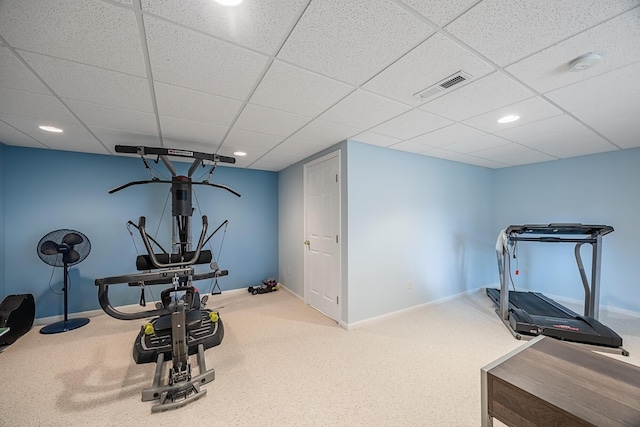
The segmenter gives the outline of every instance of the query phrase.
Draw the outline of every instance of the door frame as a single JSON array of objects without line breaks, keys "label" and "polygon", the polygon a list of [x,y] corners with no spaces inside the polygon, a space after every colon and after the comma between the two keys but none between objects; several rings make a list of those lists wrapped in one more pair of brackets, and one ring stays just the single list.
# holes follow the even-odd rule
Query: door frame
[{"label": "door frame", "polygon": [[325,161],[333,157],[337,157],[338,189],[338,211],[338,234],[339,244],[337,245],[338,255],[338,313],[338,318],[334,319],[339,325],[343,326],[342,317],[343,291],[342,269],[343,271],[342,252],[343,245],[342,226],[342,171],[341,150],[338,149],[308,162],[303,165],[303,222],[304,226],[303,233],[304,240],[302,245],[304,253],[303,255],[304,263],[303,273],[304,287],[304,300],[305,304],[309,305],[310,282],[308,278],[308,274],[309,270],[308,265],[307,248],[304,242],[307,238],[308,233],[307,226],[307,186],[308,182],[307,173],[308,168],[317,164]]}]

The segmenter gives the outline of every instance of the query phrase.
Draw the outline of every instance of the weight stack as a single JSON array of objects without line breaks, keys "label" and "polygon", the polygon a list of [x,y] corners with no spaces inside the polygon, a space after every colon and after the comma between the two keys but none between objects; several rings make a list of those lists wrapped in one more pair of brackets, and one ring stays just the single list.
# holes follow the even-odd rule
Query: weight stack
[{"label": "weight stack", "polygon": [[12,344],[21,336],[30,330],[33,325],[35,317],[35,304],[33,294],[20,294],[18,295],[10,295],[5,298],[0,305],[0,327],[7,327],[11,330],[0,337],[0,346],[4,346]]}]

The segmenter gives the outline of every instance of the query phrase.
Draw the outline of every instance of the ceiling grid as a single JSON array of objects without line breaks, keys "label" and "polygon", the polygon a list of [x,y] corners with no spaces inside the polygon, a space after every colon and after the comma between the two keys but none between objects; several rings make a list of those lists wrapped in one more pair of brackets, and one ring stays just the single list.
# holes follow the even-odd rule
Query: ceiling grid
[{"label": "ceiling grid", "polygon": [[[640,83],[636,77],[640,70],[640,0],[582,0],[522,2],[507,0],[349,0],[246,0],[240,5],[229,9],[209,0],[162,0],[40,0],[36,2],[2,0],[0,7],[0,142],[11,145],[115,155],[115,144],[161,146],[229,155],[243,150],[234,167],[277,171],[346,139],[491,168],[501,168],[640,146]],[[414,95],[462,71],[465,81],[423,99]],[[603,58],[582,71],[571,71],[569,62],[592,51]],[[43,124],[64,129],[62,134],[49,134],[37,128]],[[521,117],[512,123],[497,123],[507,114]]]}]

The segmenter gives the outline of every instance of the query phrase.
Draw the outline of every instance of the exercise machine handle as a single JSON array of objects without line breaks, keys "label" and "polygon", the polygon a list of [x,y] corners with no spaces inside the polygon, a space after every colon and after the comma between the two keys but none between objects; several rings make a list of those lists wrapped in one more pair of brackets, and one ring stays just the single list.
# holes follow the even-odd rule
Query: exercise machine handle
[{"label": "exercise machine handle", "polygon": [[235,164],[236,160],[234,157],[224,156],[216,154],[212,154],[179,149],[138,146],[116,145],[114,150],[119,153],[137,154],[141,156],[147,155],[170,156],[184,157],[223,163]]},{"label": "exercise machine handle", "polygon": [[145,227],[146,218],[142,215],[139,219],[138,229],[151,261],[153,265],[159,268],[186,267],[196,263],[200,256],[200,253],[203,246],[208,226],[208,220],[206,215],[202,215],[202,228],[197,246],[191,259],[175,263],[163,263],[159,262],[154,252],[150,242],[150,239],[146,232]]},{"label": "exercise machine handle", "polygon": [[116,284],[122,284],[132,282],[140,283],[150,281],[173,280],[173,278],[188,277],[194,274],[194,269],[190,267],[166,271],[152,272],[102,278],[96,279],[94,284],[99,287],[98,294],[100,306],[108,315],[121,320],[133,320],[166,315],[171,313],[170,308],[163,308],[151,310],[145,310],[137,312],[122,312],[114,308],[110,302],[108,294],[109,285]]}]

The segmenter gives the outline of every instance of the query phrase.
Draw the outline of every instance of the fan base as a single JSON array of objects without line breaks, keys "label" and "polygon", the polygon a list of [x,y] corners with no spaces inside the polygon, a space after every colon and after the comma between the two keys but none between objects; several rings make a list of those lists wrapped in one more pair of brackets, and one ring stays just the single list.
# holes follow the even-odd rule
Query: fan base
[{"label": "fan base", "polygon": [[53,323],[44,327],[40,331],[40,333],[45,334],[53,334],[58,333],[65,332],[79,328],[89,323],[90,320],[87,318],[78,318],[74,319],[69,319],[65,321],[61,321]]}]

